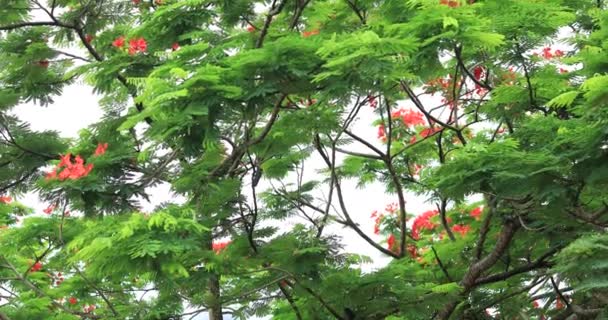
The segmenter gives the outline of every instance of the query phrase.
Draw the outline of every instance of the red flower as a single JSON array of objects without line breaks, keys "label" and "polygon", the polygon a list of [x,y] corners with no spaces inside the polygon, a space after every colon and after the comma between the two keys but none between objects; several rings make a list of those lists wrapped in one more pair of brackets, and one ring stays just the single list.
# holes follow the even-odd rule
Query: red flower
[{"label": "red flower", "polygon": [[441,131],[442,129],[438,127],[434,127],[436,128],[426,128],[421,131],[420,134],[423,138],[425,138],[432,135],[437,132]]},{"label": "red flower", "polygon": [[44,59],[39,61],[38,60],[37,65],[43,68],[48,68],[49,64],[50,64],[48,60]]},{"label": "red flower", "polygon": [[452,231],[459,233],[464,237],[470,230],[471,227],[468,225],[456,225],[452,227]]},{"label": "red flower", "polygon": [[382,140],[382,141],[386,141],[386,133],[384,124],[382,124],[378,126],[378,132],[377,134],[378,138]]},{"label": "red flower", "polygon": [[556,300],[556,309],[562,309],[564,308],[564,304],[561,298],[559,297],[557,297]]},{"label": "red flower", "polygon": [[417,218],[413,221],[412,228],[412,237],[417,240],[420,238],[420,231],[424,229],[430,230],[434,229],[437,225],[429,220],[440,212],[436,210],[429,210],[416,217]]},{"label": "red flower", "polygon": [[553,55],[551,52],[551,48],[549,47],[545,47],[544,49],[543,47],[543,52],[542,54],[545,59],[550,59],[554,56]]},{"label": "red flower", "polygon": [[171,47],[172,49],[172,51],[177,51],[180,47],[179,43],[175,42],[176,43],[173,43]]},{"label": "red flower", "polygon": [[86,34],[85,36],[85,40],[87,43],[91,43],[93,39],[93,36],[89,34]]},{"label": "red flower", "polygon": [[407,251],[410,256],[410,257],[415,258],[419,255],[417,255],[417,250],[416,246],[412,244],[408,244],[407,247]]},{"label": "red flower", "polygon": [[559,69],[559,73],[564,74],[564,73],[568,73],[568,70],[560,67]]},{"label": "red flower", "polygon": [[218,254],[228,246],[231,242],[230,240],[226,241],[218,242],[213,242],[212,245],[212,250],[217,254]]},{"label": "red flower", "polygon": [[406,126],[411,127],[418,125],[424,125],[425,123],[424,117],[423,114],[417,111],[408,110],[408,111],[403,112],[402,117],[403,115],[403,121]]},{"label": "red flower", "polygon": [[60,161],[57,166],[59,167],[63,167],[66,166],[66,167],[71,165],[71,153],[67,153],[66,155],[62,156],[60,156]]},{"label": "red flower", "polygon": [[112,46],[116,47],[117,48],[123,48],[124,46],[125,40],[124,36],[120,36],[112,42]]},{"label": "red flower", "polygon": [[98,156],[103,155],[106,151],[108,147],[108,143],[99,143],[94,153],[94,156]]},{"label": "red flower", "polygon": [[143,38],[134,38],[129,41],[129,46],[128,51],[130,55],[133,55],[139,52],[145,52],[147,49],[147,43],[145,39]]},{"label": "red flower", "polygon": [[0,196],[0,203],[7,204],[11,202],[12,200],[13,199],[9,196]]},{"label": "red flower", "polygon": [[96,309],[96,306],[94,305],[91,305],[83,307],[83,311],[86,313],[90,313]]},{"label": "red flower", "polygon": [[139,5],[141,1],[142,0],[132,0],[132,3],[135,5]]},{"label": "red flower", "polygon": [[45,209],[42,211],[46,214],[50,214],[55,210],[56,206],[54,205],[50,205]]},{"label": "red flower", "polygon": [[30,271],[32,272],[36,272],[42,269],[43,266],[41,262],[39,261],[38,261],[31,267]]},{"label": "red flower", "polygon": [[371,95],[368,95],[368,102],[370,107],[375,109],[376,108],[378,103],[376,97]]},{"label": "red flower", "polygon": [[56,168],[51,171],[47,173],[45,179],[48,180],[54,179],[57,178],[57,168]]},{"label": "red flower", "polygon": [[480,81],[484,73],[484,68],[480,66],[476,66],[473,70],[473,74],[475,79]]},{"label": "red flower", "polygon": [[448,5],[450,7],[458,7],[460,4],[458,0],[440,0],[440,4],[443,5]]},{"label": "red flower", "polygon": [[483,209],[482,207],[477,207],[470,212],[470,216],[476,219],[480,219],[479,218],[482,213]]},{"label": "red flower", "polygon": [[375,218],[374,230],[374,234],[379,235],[380,233],[380,225],[384,216],[382,213]]},{"label": "red flower", "polygon": [[[69,153],[63,156],[60,156],[60,161],[56,168],[51,172],[47,173],[46,179],[48,180],[57,177],[62,181],[68,179],[76,179],[81,178],[88,175],[93,168],[93,164],[84,165],[84,161],[80,155],[75,156],[75,163],[71,163],[71,155]],[[105,148],[107,148],[107,144],[101,145],[105,153]],[[57,170],[61,169],[62,167],[63,169],[57,176]]]},{"label": "red flower", "polygon": [[387,240],[387,245],[389,250],[393,251],[393,250],[395,243],[395,238],[394,234],[390,234]]},{"label": "red flower", "polygon": [[305,37],[309,37],[313,35],[318,35],[320,33],[318,29],[313,29],[315,30],[307,31],[302,32],[302,36]]},{"label": "red flower", "polygon": [[378,213],[378,211],[376,210],[374,210],[371,215],[371,218],[373,218],[377,217]]},{"label": "red flower", "polygon": [[247,27],[247,31],[249,32],[253,32],[257,29],[252,25],[248,25]]},{"label": "red flower", "polygon": [[560,57],[564,56],[564,52],[561,50],[555,50],[554,55],[556,57]]},{"label": "red flower", "polygon": [[79,301],[74,297],[70,297],[68,300],[69,303],[73,305],[77,303]]}]

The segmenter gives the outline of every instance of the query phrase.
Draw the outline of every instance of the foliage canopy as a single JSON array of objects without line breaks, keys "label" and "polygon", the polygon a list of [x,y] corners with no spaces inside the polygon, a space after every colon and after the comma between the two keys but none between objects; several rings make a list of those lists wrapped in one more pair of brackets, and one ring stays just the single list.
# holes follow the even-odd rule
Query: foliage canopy
[{"label": "foliage canopy", "polygon": [[[209,319],[267,317],[274,319],[608,319],[608,11],[601,0],[2,0],[0,14],[0,319],[187,319],[207,312]],[[34,131],[13,112],[29,101],[45,107],[72,84],[90,85],[99,96],[104,117],[71,140],[52,131]],[[396,203],[378,203],[371,220],[346,199],[353,181],[362,189],[383,185]],[[391,261],[370,272],[361,268],[372,259],[359,252],[347,252],[336,228],[346,227]],[[149,199],[151,187],[168,183],[178,198],[142,214],[139,201]],[[17,200],[26,192],[36,192],[50,206],[39,214]],[[430,210],[421,213],[408,210],[407,199],[424,199]],[[77,121],[77,115],[63,114],[62,121]],[[308,170],[309,163],[321,164],[322,170]]]}]

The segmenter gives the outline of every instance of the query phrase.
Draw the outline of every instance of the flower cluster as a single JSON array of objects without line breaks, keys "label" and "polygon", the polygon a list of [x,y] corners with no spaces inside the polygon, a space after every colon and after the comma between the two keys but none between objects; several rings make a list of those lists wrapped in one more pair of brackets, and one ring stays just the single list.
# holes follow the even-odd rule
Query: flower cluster
[{"label": "flower cluster", "polygon": [[320,33],[318,29],[313,29],[315,30],[307,31],[302,32],[302,36],[305,37],[309,37],[314,35],[318,35]]},{"label": "flower cluster", "polygon": [[12,200],[13,199],[9,196],[0,196],[0,203],[7,204],[11,202]]},{"label": "flower cluster", "polygon": [[96,308],[96,305],[87,305],[83,306],[83,312],[85,313],[89,313],[93,312]]},{"label": "flower cluster", "polygon": [[424,125],[425,123],[424,117],[422,113],[418,112],[419,111],[407,110],[402,108],[391,113],[391,117],[394,119],[400,118],[405,126],[409,127],[413,127],[417,125]]},{"label": "flower cluster", "polygon": [[416,217],[413,222],[412,227],[412,238],[417,240],[420,239],[420,232],[423,230],[432,230],[438,225],[430,221],[432,218],[438,215],[439,212],[436,210],[429,210]]},{"label": "flower cluster", "polygon": [[43,264],[39,261],[37,261],[31,266],[30,271],[31,272],[37,272],[41,270],[43,266]]},{"label": "flower cluster", "polygon": [[214,254],[218,254],[226,248],[231,242],[232,241],[228,240],[226,241],[221,241],[213,242],[212,245],[212,250],[216,253]]},{"label": "flower cluster", "polygon": [[440,0],[440,4],[442,5],[446,5],[453,8],[456,7],[460,6],[460,1],[458,0]]},{"label": "flower cluster", "polygon": [[50,214],[55,210],[56,206],[56,205],[51,204],[53,205],[50,205],[46,208],[42,211],[46,214]]},{"label": "flower cluster", "polygon": [[471,227],[468,225],[457,224],[452,227],[452,231],[458,233],[459,233],[464,237],[470,231]]},{"label": "flower cluster", "polygon": [[56,286],[59,286],[64,280],[64,278],[61,272],[60,272],[55,275],[48,273],[50,274],[46,274],[51,278],[52,278]]},{"label": "flower cluster", "polygon": [[483,208],[481,207],[477,207],[470,211],[470,216],[476,219],[479,219],[483,211]]},{"label": "flower cluster", "polygon": [[[73,163],[71,157],[73,156],[69,153],[61,157],[59,164],[50,172],[46,174],[46,179],[49,180],[57,178],[61,181],[68,179],[74,180],[79,179],[85,177],[90,173],[93,168],[93,164],[84,164],[84,160],[79,154],[75,158]],[[59,172],[57,171],[62,170]]]},{"label": "flower cluster", "polygon": [[99,143],[94,152],[94,156],[99,156],[104,155],[108,147],[108,143]]},{"label": "flower cluster", "polygon": [[[130,55],[134,55],[137,53],[145,53],[147,49],[147,44],[146,40],[142,37],[138,38],[134,38],[129,40],[129,45],[128,52]],[[120,36],[112,42],[112,46],[113,46],[120,49],[124,48],[125,42],[125,38],[124,36]]]},{"label": "flower cluster", "polygon": [[377,99],[376,97],[372,95],[368,95],[367,98],[368,103],[371,108],[375,109],[377,107],[378,103]]},{"label": "flower cluster", "polygon": [[565,53],[561,50],[556,50],[552,52],[552,48],[550,47],[545,47],[540,54],[536,52],[532,54],[534,55],[532,56],[539,56],[539,55],[543,58],[548,60],[550,59],[563,57]]}]

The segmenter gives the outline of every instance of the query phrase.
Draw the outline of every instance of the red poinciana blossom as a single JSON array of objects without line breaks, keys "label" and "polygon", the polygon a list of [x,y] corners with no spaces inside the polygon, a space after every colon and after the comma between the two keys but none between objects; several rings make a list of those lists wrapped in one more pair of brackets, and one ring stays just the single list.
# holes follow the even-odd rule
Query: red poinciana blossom
[{"label": "red poinciana blossom", "polygon": [[55,210],[56,206],[54,205],[50,205],[42,211],[46,214],[50,214]]},{"label": "red poinciana blossom", "polygon": [[12,200],[13,199],[9,196],[0,196],[0,203],[7,204],[11,202]]},{"label": "red poinciana blossom", "polygon": [[429,220],[440,212],[436,210],[429,210],[416,217],[413,222],[412,227],[412,237],[417,240],[420,238],[420,231],[424,229],[430,230],[434,229],[437,225]]},{"label": "red poinciana blossom", "polygon": [[384,124],[382,124],[378,126],[378,132],[377,134],[378,138],[382,140],[382,141],[386,141],[386,133]]},{"label": "red poinciana blossom", "polygon": [[172,51],[177,51],[180,47],[179,43],[175,42],[176,43],[173,43],[171,47],[172,49]]},{"label": "red poinciana blossom", "polygon": [[318,35],[320,33],[318,29],[313,29],[315,30],[307,31],[302,32],[302,36],[305,37],[309,37],[313,35]]},{"label": "red poinciana blossom", "polygon": [[43,266],[41,262],[39,261],[37,261],[30,269],[31,272],[36,272],[42,269]]},{"label": "red poinciana blossom", "polygon": [[40,60],[36,62],[36,66],[37,65],[43,68],[48,68],[48,67],[50,64],[49,60],[43,59],[44,60]]},{"label": "red poinciana blossom", "polygon": [[404,112],[403,111],[402,116],[403,122],[406,126],[411,127],[418,125],[424,125],[425,123],[424,117],[422,113],[421,113],[417,111],[409,110]]},{"label": "red poinciana blossom", "polygon": [[480,219],[479,218],[483,210],[483,208],[481,207],[477,207],[470,212],[470,216],[476,219]]},{"label": "red poinciana blossom", "polygon": [[464,237],[470,230],[471,227],[468,225],[455,225],[452,227],[452,231],[459,233]]},{"label": "red poinciana blossom", "polygon": [[120,36],[112,42],[112,46],[116,47],[117,48],[123,48],[124,46],[125,40],[124,36]]},{"label": "red poinciana blossom", "polygon": [[249,32],[253,32],[257,29],[252,25],[248,25],[247,27],[247,31]]},{"label": "red poinciana blossom", "polygon": [[435,127],[433,128],[426,128],[421,131],[420,134],[423,138],[425,138],[432,135],[437,132],[441,131],[443,129],[439,127]]},{"label": "red poinciana blossom", "polygon": [[406,249],[411,258],[416,258],[418,256],[417,249],[417,247],[413,244],[408,244]]},{"label": "red poinciana blossom", "polygon": [[392,250],[395,244],[395,238],[394,234],[390,234],[387,240],[387,245],[389,250]]},{"label": "red poinciana blossom", "polygon": [[91,43],[93,39],[93,36],[89,34],[86,34],[85,36],[85,40],[87,43]]},{"label": "red poinciana blossom", "polygon": [[481,66],[476,66],[473,70],[473,74],[476,80],[481,80],[481,79],[484,74],[484,68]]},{"label": "red poinciana blossom", "polygon": [[370,107],[375,109],[376,108],[378,103],[376,97],[372,95],[368,95],[368,102]]},{"label": "red poinciana blossom", "polygon": [[94,156],[98,156],[103,155],[106,151],[108,147],[108,143],[99,143],[94,153]]},{"label": "red poinciana blossom", "polygon": [[440,0],[440,4],[443,5],[448,5],[450,7],[458,7],[460,4],[458,0]]},{"label": "red poinciana blossom", "polygon": [[142,0],[132,0],[132,3],[135,5],[139,5],[141,1]]},{"label": "red poinciana blossom", "polygon": [[147,48],[147,44],[146,40],[142,37],[140,38],[135,38],[130,40],[129,43],[129,47],[128,51],[130,55],[133,55],[139,52],[144,53],[142,52],[146,52]]},{"label": "red poinciana blossom", "polygon": [[79,301],[74,297],[70,297],[68,300],[69,303],[73,305],[77,303]]},{"label": "red poinciana blossom", "polygon": [[218,254],[228,246],[231,242],[229,239],[228,241],[214,242],[212,244],[212,250],[217,254]]},{"label": "red poinciana blossom", "polygon": [[[68,179],[75,180],[87,176],[93,168],[93,164],[84,165],[84,161],[80,155],[76,155],[74,164],[71,160],[71,154],[69,153],[63,156],[60,156],[60,162],[53,171],[47,173],[46,178],[48,180],[53,179],[57,177],[62,181]],[[57,174],[58,170],[63,168],[63,170]]]}]

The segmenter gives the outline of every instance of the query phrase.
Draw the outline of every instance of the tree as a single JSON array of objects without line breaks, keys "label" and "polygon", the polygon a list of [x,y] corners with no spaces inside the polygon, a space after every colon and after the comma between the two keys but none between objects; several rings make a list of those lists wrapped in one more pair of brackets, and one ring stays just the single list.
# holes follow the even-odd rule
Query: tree
[{"label": "tree", "polygon": [[[4,0],[0,13],[0,207],[0,319],[184,319],[204,313],[214,320],[226,314],[245,319],[255,315],[283,319],[600,319],[607,317],[608,295],[608,195],[608,130],[608,15],[604,1],[578,0],[448,0],[131,0]],[[82,81],[100,95],[105,117],[69,140],[52,131],[37,132],[10,112],[29,100],[45,108],[67,86]],[[383,186],[396,202],[379,204],[369,220],[360,219],[362,213],[346,200],[353,180],[360,188]],[[370,258],[343,250],[348,240],[334,231],[346,227],[392,261],[375,271],[363,272],[360,266]],[[152,212],[142,214],[138,201],[149,197],[150,187],[167,183],[182,199],[160,205]],[[14,199],[34,190],[50,206],[39,214]],[[424,199],[428,211],[409,210],[407,199]],[[304,164],[322,164],[320,172],[304,171]],[[77,121],[77,115],[61,114],[64,121]],[[372,125],[378,136],[362,128]],[[284,221],[299,221],[289,228]]]}]

